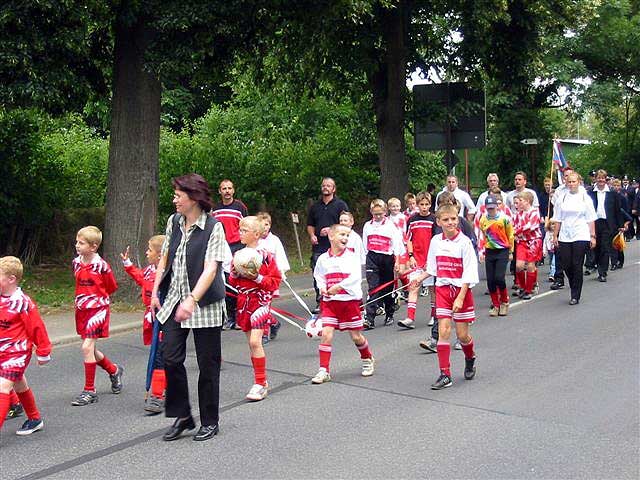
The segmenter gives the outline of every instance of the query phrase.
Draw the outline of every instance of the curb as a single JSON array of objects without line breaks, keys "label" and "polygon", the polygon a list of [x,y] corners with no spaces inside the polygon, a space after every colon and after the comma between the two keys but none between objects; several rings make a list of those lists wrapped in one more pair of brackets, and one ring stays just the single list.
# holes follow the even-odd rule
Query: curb
[{"label": "curb", "polygon": [[[114,325],[110,327],[110,336],[117,334],[126,333],[140,328],[140,320],[135,320],[137,321],[123,323],[118,325]],[[52,345],[57,346],[67,345],[77,343],[81,343],[82,339],[75,333],[71,334],[65,334],[51,339]],[[313,288],[308,288],[296,292],[300,297],[310,292],[314,292]],[[278,297],[280,299],[294,299],[293,295],[290,291]]]}]

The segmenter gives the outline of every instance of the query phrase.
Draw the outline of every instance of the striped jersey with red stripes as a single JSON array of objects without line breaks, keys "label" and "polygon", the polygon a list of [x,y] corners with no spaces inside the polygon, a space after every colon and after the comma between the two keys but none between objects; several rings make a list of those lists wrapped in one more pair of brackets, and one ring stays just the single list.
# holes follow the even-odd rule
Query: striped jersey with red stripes
[{"label": "striped jersey with red stripes", "polygon": [[81,310],[99,308],[110,304],[110,295],[116,291],[118,287],[112,270],[109,264],[97,254],[94,254],[93,260],[89,263],[83,263],[80,256],[76,257],[72,262],[74,274],[76,280],[75,297],[75,308]]},{"label": "striped jersey with red stripes", "polygon": [[239,227],[239,223],[242,218],[248,216],[248,211],[246,206],[240,200],[234,199],[228,206],[220,202],[215,205],[212,210],[211,215],[223,224],[226,239],[228,244],[234,244],[240,242]]}]

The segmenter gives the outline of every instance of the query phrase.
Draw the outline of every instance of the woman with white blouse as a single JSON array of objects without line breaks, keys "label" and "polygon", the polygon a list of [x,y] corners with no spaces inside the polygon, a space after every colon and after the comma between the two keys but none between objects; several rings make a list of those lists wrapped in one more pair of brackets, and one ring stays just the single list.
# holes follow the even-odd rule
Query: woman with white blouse
[{"label": "woman with white blouse", "polygon": [[553,219],[556,223],[553,240],[558,249],[560,261],[568,277],[571,291],[570,305],[577,305],[580,299],[583,281],[582,266],[587,252],[589,248],[593,249],[596,245],[595,226],[595,221],[597,217],[591,198],[580,188],[580,176],[573,171],[565,180],[567,191],[554,207],[555,211]]}]

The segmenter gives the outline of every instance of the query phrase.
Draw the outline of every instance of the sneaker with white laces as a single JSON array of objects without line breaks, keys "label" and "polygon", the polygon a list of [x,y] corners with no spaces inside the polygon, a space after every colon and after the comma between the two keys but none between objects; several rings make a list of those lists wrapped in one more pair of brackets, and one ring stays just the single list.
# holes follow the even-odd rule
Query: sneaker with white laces
[{"label": "sneaker with white laces", "polygon": [[36,419],[27,419],[23,424],[20,429],[16,430],[16,434],[22,436],[29,435],[37,431],[42,429],[44,427],[44,423],[42,419],[38,418]]},{"label": "sneaker with white laces", "polygon": [[492,305],[489,311],[489,316],[491,317],[495,317],[499,315],[499,308],[493,305]]},{"label": "sneaker with white laces", "polygon": [[254,384],[246,395],[246,399],[252,401],[261,401],[267,396],[268,392],[268,386],[266,385]]},{"label": "sneaker with white laces", "polygon": [[434,390],[439,390],[450,387],[453,383],[451,378],[450,376],[443,373],[442,372],[436,381],[436,382],[431,385],[431,389]]},{"label": "sneaker with white laces", "polygon": [[386,311],[384,306],[378,306],[376,310],[375,316],[384,316],[386,315]]},{"label": "sneaker with white laces", "polygon": [[324,368],[320,368],[317,374],[312,378],[311,382],[314,384],[320,384],[325,383],[330,381],[331,379],[329,372]]},{"label": "sneaker with white laces", "polygon": [[374,372],[374,367],[375,361],[373,357],[369,357],[371,358],[366,358],[362,359],[362,371],[361,375],[365,377],[372,376]]},{"label": "sneaker with white laces", "polygon": [[408,329],[414,329],[415,327],[414,320],[410,319],[411,318],[406,318],[406,319],[398,321],[398,326]]},{"label": "sneaker with white laces", "polygon": [[75,399],[71,402],[72,406],[85,406],[94,403],[98,402],[98,398],[96,392],[86,391],[82,391],[79,395],[75,397]]},{"label": "sneaker with white laces", "polygon": [[430,316],[430,317],[427,324],[429,326],[433,326],[435,322],[435,318],[432,316]]},{"label": "sneaker with white laces", "polygon": [[111,375],[109,375],[111,383],[111,390],[113,394],[120,394],[122,390],[123,386],[122,378],[124,370],[123,365],[116,364],[117,369],[115,373]]}]

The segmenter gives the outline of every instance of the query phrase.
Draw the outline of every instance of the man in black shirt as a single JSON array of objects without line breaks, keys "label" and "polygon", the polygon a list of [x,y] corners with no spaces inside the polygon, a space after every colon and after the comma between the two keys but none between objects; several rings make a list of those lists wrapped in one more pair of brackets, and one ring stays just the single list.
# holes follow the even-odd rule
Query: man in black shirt
[{"label": "man in black shirt", "polygon": [[[322,179],[321,188],[321,198],[311,206],[308,212],[307,223],[307,231],[312,247],[311,266],[312,274],[319,256],[330,248],[328,234],[330,225],[339,224],[339,219],[341,211],[348,211],[348,207],[346,203],[335,195],[336,189],[335,181],[332,178],[326,177]],[[316,294],[316,302],[319,306],[321,296],[314,279],[314,287]]]}]

